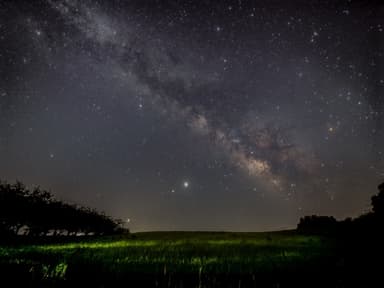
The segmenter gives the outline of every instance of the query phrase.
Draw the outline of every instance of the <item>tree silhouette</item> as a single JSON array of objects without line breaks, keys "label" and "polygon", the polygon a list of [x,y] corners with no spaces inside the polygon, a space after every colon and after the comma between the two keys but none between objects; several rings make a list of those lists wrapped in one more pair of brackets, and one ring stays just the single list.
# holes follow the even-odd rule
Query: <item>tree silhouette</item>
[{"label": "tree silhouette", "polygon": [[78,235],[78,233],[86,234],[102,235],[126,232],[122,230],[120,222],[109,217],[93,209],[76,205],[72,205],[56,200],[50,192],[43,190],[39,187],[29,190],[20,181],[14,184],[10,184],[0,181],[0,236],[19,235],[22,227],[26,233],[31,236],[45,236],[51,233],[54,235]]},{"label": "tree silhouette", "polygon": [[297,229],[299,232],[317,234],[328,234],[333,232],[336,231],[337,226],[338,222],[337,221],[334,217],[330,216],[321,216],[313,215],[311,216],[307,216],[300,218],[300,220],[297,226]]},{"label": "tree silhouette", "polygon": [[372,209],[375,214],[382,217],[383,215],[384,217],[384,183],[383,183],[378,186],[379,192],[378,194],[371,197],[371,203],[373,208]]},{"label": "tree silhouette", "polygon": [[361,215],[353,219],[349,218],[342,221],[337,221],[333,216],[316,216],[316,215],[301,217],[296,229],[301,233],[320,234],[345,234],[350,236],[351,233],[356,236],[356,234],[365,235],[377,235],[381,234],[381,228],[384,222],[384,182],[378,186],[379,193],[371,197],[372,211]]}]

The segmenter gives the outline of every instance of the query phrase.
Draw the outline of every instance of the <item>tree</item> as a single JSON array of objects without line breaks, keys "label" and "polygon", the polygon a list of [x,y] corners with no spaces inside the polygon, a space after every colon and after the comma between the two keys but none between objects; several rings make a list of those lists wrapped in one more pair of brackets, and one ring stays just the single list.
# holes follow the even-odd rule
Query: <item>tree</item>
[{"label": "tree", "polygon": [[49,233],[57,234],[75,235],[78,233],[101,235],[120,233],[127,232],[120,229],[119,222],[93,209],[76,205],[72,205],[56,200],[50,192],[41,189],[37,187],[32,190],[27,189],[21,182],[10,184],[0,181],[0,236],[18,235],[21,228],[25,228],[30,236],[45,236]]},{"label": "tree", "polygon": [[371,203],[373,208],[373,212],[378,216],[384,216],[384,183],[383,183],[378,186],[379,192],[378,194],[371,197]]},{"label": "tree", "polygon": [[338,222],[337,221],[334,217],[330,216],[321,216],[314,215],[310,216],[306,216],[301,218],[297,226],[297,230],[303,233],[316,234],[328,234],[332,233],[336,231]]}]

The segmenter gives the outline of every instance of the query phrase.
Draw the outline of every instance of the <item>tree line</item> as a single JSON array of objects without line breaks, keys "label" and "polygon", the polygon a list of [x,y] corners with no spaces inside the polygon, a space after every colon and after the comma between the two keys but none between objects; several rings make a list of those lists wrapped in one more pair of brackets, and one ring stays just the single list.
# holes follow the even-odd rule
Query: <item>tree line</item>
[{"label": "tree line", "polygon": [[29,236],[46,236],[51,235],[56,236],[93,235],[109,235],[128,231],[122,227],[121,221],[112,218],[91,208],[70,204],[57,200],[50,192],[37,187],[30,190],[23,183],[19,182],[12,184],[0,181],[0,236],[28,235]]},{"label": "tree line", "polygon": [[375,234],[382,233],[382,227],[384,227],[384,182],[378,186],[379,193],[371,197],[371,203],[372,209],[371,211],[353,219],[351,217],[344,220],[338,221],[332,216],[320,216],[314,215],[301,217],[296,229],[300,232],[310,234],[325,234],[329,235],[348,234],[358,231],[370,234],[375,233]]}]

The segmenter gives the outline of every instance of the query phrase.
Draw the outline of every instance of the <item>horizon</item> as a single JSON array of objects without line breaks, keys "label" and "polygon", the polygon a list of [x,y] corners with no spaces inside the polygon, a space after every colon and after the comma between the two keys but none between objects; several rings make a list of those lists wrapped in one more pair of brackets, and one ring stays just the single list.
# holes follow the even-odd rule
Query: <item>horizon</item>
[{"label": "horizon", "polygon": [[370,199],[384,179],[384,66],[383,7],[371,0],[362,5],[359,1],[301,1],[268,3],[249,1],[141,1],[19,0],[0,2],[0,179],[10,182],[18,178],[29,187],[37,185],[52,192],[58,199],[91,207],[124,221],[127,228],[135,232],[197,231],[238,232],[269,232],[295,228],[300,218],[306,215],[330,215],[340,220],[361,215],[370,209]]}]

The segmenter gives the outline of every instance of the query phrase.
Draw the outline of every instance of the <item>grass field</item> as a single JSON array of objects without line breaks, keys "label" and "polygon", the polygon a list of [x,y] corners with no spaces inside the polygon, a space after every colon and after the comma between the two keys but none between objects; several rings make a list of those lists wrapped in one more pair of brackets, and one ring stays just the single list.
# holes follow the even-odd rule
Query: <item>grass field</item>
[{"label": "grass field", "polygon": [[57,244],[42,244],[11,246],[4,246],[0,248],[2,278],[16,276],[32,286],[42,287],[61,286],[72,283],[81,283],[95,287],[115,286],[119,283],[139,283],[143,286],[178,287],[257,287],[261,284],[277,288],[282,283],[300,282],[297,277],[309,276],[321,270],[328,269],[334,261],[333,246],[332,241],[326,238],[300,235],[288,231],[286,232],[260,233],[165,232],[138,233],[123,237],[108,237]]}]

